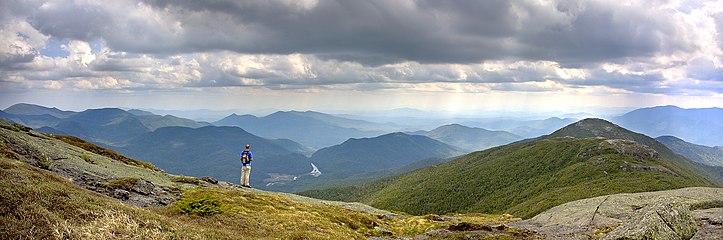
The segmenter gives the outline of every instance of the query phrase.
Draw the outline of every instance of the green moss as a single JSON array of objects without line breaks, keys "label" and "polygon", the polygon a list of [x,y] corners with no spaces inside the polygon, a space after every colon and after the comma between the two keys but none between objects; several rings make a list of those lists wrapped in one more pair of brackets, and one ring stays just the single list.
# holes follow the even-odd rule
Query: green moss
[{"label": "green moss", "polygon": [[200,184],[201,182],[198,178],[185,176],[178,176],[171,178],[171,181],[174,182],[184,183],[195,184]]},{"label": "green moss", "polygon": [[139,180],[138,178],[126,177],[125,177],[106,183],[102,184],[102,186],[109,190],[122,189],[128,191],[129,191],[136,185]]}]

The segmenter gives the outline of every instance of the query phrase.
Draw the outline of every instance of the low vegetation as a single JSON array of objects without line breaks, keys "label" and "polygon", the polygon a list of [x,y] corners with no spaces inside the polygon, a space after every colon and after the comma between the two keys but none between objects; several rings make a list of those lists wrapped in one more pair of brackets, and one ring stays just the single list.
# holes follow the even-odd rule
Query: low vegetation
[{"label": "low vegetation", "polygon": [[[162,208],[146,209],[131,207],[108,197],[82,189],[48,171],[37,168],[18,160],[0,157],[0,223],[0,239],[364,239],[369,236],[416,236],[435,229],[448,229],[460,224],[479,226],[493,225],[515,220],[498,215],[470,214],[447,216],[434,215],[399,217],[391,219],[378,215],[354,211],[338,207],[296,202],[279,195],[200,187],[184,190],[181,200]],[[137,179],[123,178],[104,184],[108,187],[123,189],[130,188]],[[464,233],[456,232],[454,236],[464,237]]]},{"label": "low vegetation", "polygon": [[160,172],[162,172],[162,170],[149,163],[133,159],[122,155],[115,152],[115,151],[100,147],[96,145],[79,138],[71,136],[61,135],[50,135],[53,137],[67,143],[83,149],[90,152],[111,158],[112,159],[120,161],[129,165],[148,169]]}]

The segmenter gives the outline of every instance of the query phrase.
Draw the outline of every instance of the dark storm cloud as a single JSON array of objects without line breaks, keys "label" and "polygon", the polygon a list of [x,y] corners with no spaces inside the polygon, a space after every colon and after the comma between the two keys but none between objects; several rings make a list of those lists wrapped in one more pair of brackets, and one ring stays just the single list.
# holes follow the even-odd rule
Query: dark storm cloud
[{"label": "dark storm cloud", "polygon": [[[533,2],[498,0],[480,1],[390,1],[383,0],[359,1],[239,1],[145,0],[145,6],[126,2],[108,2],[108,6],[80,6],[71,1],[61,1],[37,9],[27,16],[31,24],[43,33],[59,38],[90,40],[102,37],[113,50],[141,53],[169,54],[223,50],[254,54],[282,54],[297,53],[314,54],[323,59],[335,59],[375,65],[409,60],[424,63],[468,63],[502,59],[549,60],[572,64],[614,60],[627,57],[649,56],[661,50],[663,45],[676,41],[675,31],[667,25],[668,21],[643,13],[644,9],[592,2],[563,1],[549,5],[539,5]],[[138,10],[151,6],[154,12],[145,16]]]}]

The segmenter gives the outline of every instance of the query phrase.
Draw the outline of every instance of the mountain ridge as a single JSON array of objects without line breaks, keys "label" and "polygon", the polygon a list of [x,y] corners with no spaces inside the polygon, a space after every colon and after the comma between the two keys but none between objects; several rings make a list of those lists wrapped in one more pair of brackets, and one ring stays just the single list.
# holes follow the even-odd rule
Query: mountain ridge
[{"label": "mountain ridge", "polygon": [[[418,214],[460,212],[507,212],[524,217],[530,217],[553,206],[573,200],[622,192],[652,191],[692,186],[715,186],[710,180],[695,174],[687,166],[678,166],[676,161],[664,159],[672,153],[659,153],[654,148],[629,140],[603,138],[582,131],[602,130],[615,125],[602,119],[582,120],[545,137],[530,141],[524,141],[468,154],[448,162],[409,173],[359,185],[321,190],[305,191],[300,194],[318,198],[335,197],[330,199],[362,202],[378,207]],[[627,132],[627,130],[611,129],[613,134]],[[634,139],[638,136],[630,136],[626,139]]]}]

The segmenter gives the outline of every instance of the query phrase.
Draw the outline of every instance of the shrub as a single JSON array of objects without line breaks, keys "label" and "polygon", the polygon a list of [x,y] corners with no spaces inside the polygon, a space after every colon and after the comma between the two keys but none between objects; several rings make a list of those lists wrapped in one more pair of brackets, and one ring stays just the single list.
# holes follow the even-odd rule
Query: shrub
[{"label": "shrub", "polygon": [[37,162],[39,167],[46,170],[50,170],[52,163],[45,155],[41,155],[40,157],[39,155]]},{"label": "shrub", "polygon": [[96,161],[91,158],[87,153],[83,153],[81,156],[82,159],[87,162],[92,164],[96,164]]},{"label": "shrub", "polygon": [[180,200],[175,203],[176,208],[180,213],[187,214],[191,214],[201,216],[208,216],[216,214],[222,213],[221,205],[220,201],[216,199],[209,196],[202,195],[194,198],[185,198]]}]

